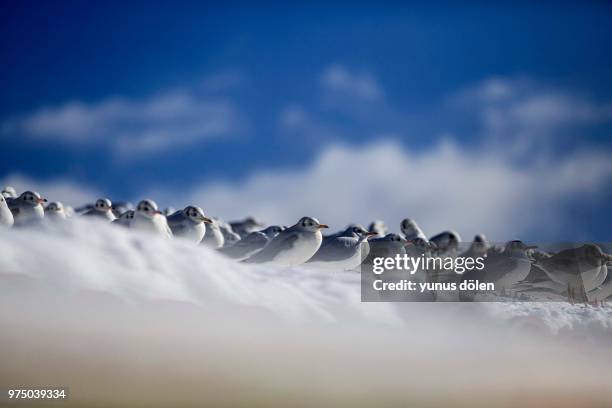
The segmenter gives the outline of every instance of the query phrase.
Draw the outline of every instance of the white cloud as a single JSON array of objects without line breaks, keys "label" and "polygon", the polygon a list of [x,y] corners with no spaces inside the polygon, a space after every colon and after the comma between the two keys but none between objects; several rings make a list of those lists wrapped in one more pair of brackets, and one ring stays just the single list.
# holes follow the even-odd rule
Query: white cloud
[{"label": "white cloud", "polygon": [[371,101],[382,99],[384,95],[383,91],[376,78],[368,72],[353,72],[340,65],[334,65],[327,68],[321,75],[321,83],[326,90],[342,94],[351,98],[355,97],[361,99]]},{"label": "white cloud", "polygon": [[226,137],[240,131],[243,126],[243,119],[232,101],[217,97],[213,98],[198,93],[185,90],[173,90],[153,95],[139,100],[122,97],[114,97],[92,103],[77,101],[53,107],[46,107],[34,112],[5,121],[1,128],[4,135],[69,144],[74,147],[85,146],[102,146],[119,155],[150,153],[181,147],[203,140],[219,137]]},{"label": "white cloud", "polygon": [[448,99],[448,106],[470,116],[480,125],[483,139],[500,145],[509,153],[520,155],[535,149],[547,149],[554,145],[555,140],[580,127],[594,125],[612,120],[612,103],[597,103],[583,95],[568,90],[550,87],[527,78],[493,78],[485,80],[451,95]]},{"label": "white cloud", "polygon": [[[450,228],[457,229],[467,240],[476,233],[483,232],[496,241],[517,238],[528,239],[535,230],[541,236],[553,236],[563,228],[575,226],[575,221],[563,212],[569,200],[579,200],[584,207],[594,203],[609,189],[612,178],[612,165],[606,152],[581,151],[561,160],[547,160],[539,156],[530,165],[516,167],[497,151],[467,151],[446,140],[428,150],[416,152],[404,149],[397,142],[390,141],[359,147],[331,146],[326,148],[311,165],[303,169],[267,169],[254,174],[241,183],[218,182],[188,191],[175,191],[164,185],[140,194],[179,208],[189,203],[201,204],[208,213],[228,219],[242,218],[247,215],[255,215],[270,223],[291,224],[304,215],[312,215],[338,229],[351,222],[367,223],[375,219],[384,219],[392,230],[397,231],[401,219],[408,217],[416,219],[429,235]],[[74,206],[93,201],[100,193],[78,183],[60,179],[39,182],[17,174],[1,179],[0,185],[13,185],[19,190],[32,189],[40,192],[51,200],[59,200]]]},{"label": "white cloud", "polygon": [[612,178],[612,164],[604,153],[588,152],[576,154],[561,161],[541,161],[536,165],[516,168],[496,152],[468,152],[449,142],[444,142],[427,151],[418,153],[402,149],[398,144],[389,141],[360,148],[329,147],[306,169],[299,171],[265,171],[254,175],[242,184],[218,183],[182,196],[184,201],[201,204],[209,213],[237,219],[251,213],[273,223],[291,224],[304,215],[315,216],[339,229],[349,222],[365,223],[378,218],[386,220],[393,230],[397,230],[400,220],[405,217],[415,218],[431,234],[454,227],[467,237],[482,231],[493,238],[504,239],[519,237],[532,230],[554,230],[563,219],[563,200],[578,197],[587,205]]}]

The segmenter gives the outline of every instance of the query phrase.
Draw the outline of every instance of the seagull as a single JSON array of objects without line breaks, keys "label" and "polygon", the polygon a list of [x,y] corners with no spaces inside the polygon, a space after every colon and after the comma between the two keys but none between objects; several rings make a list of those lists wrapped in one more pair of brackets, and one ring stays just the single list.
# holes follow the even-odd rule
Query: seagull
[{"label": "seagull", "polygon": [[418,238],[427,241],[427,237],[422,230],[415,221],[409,218],[405,218],[400,224],[400,228],[401,232],[408,241],[414,240]]},{"label": "seagull", "polygon": [[223,230],[221,230],[223,238],[223,242],[222,246],[223,248],[230,247],[234,245],[241,240],[241,238],[238,234],[234,232],[228,231],[224,233]]},{"label": "seagull", "polygon": [[266,235],[268,239],[272,239],[282,231],[286,228],[281,226],[275,225],[273,225],[259,231],[260,232]]},{"label": "seagull", "polygon": [[60,202],[50,202],[45,209],[45,219],[54,220],[66,220],[66,215],[63,204]]},{"label": "seagull", "polygon": [[262,249],[267,245],[270,240],[267,235],[260,231],[256,231],[249,234],[243,239],[240,240],[233,245],[229,247],[220,248],[218,251],[224,255],[237,260],[243,260],[248,258]]},{"label": "seagull", "polygon": [[351,237],[358,238],[363,235],[370,231],[364,229],[361,225],[355,224],[349,224],[345,229],[332,234],[326,235],[323,236],[323,241],[334,239],[340,237]]},{"label": "seagull", "polygon": [[157,204],[152,200],[146,199],[139,202],[133,219],[129,228],[138,230],[152,232],[168,239],[172,239],[172,232],[166,220],[166,217],[159,210]]},{"label": "seagull", "polygon": [[134,207],[132,203],[128,202],[113,202],[111,207],[112,209],[113,214],[115,218],[119,218],[122,214],[129,210],[133,210]]},{"label": "seagull", "polygon": [[[208,226],[206,233],[200,243],[211,249],[216,249],[223,248],[226,242],[225,236],[221,229],[220,224],[218,220],[213,219],[211,223]],[[235,233],[238,241],[240,239]]]},{"label": "seagull", "polygon": [[237,233],[242,239],[251,232],[253,232],[260,228],[264,227],[264,224],[260,222],[253,217],[248,217],[241,221],[235,221],[228,223],[231,227],[233,232]]},{"label": "seagull", "polygon": [[40,220],[44,218],[44,210],[42,204],[48,200],[41,197],[39,193],[30,191],[26,191],[16,198],[7,200],[8,205],[13,215],[15,225],[22,225],[29,222]]},{"label": "seagull", "polygon": [[474,258],[481,257],[485,257],[489,248],[488,242],[484,234],[476,234],[469,248],[465,252],[461,254],[461,257],[467,258],[469,257]]},{"label": "seagull", "polygon": [[7,186],[2,190],[1,195],[4,196],[6,198],[16,198],[17,196],[17,194],[15,188],[11,186]]},{"label": "seagull", "polygon": [[101,219],[103,219],[108,221],[112,221],[116,219],[116,218],[112,211],[112,204],[110,200],[106,198],[99,198],[96,202],[93,208],[88,210],[81,215],[85,216],[94,217]]},{"label": "seagull", "polygon": [[461,281],[472,280],[478,280],[482,282],[495,283],[495,291],[505,294],[507,290],[513,289],[517,283],[524,280],[529,274],[531,270],[532,262],[528,255],[528,251],[537,248],[534,246],[529,246],[518,240],[508,241],[502,252],[494,251],[490,251],[485,259],[483,269],[472,269],[467,271],[461,275]]},{"label": "seagull", "polygon": [[367,258],[363,263],[369,265],[373,264],[374,258],[383,257],[381,258],[390,257],[394,257],[399,254],[400,255],[406,254],[406,245],[411,244],[406,239],[397,234],[391,233],[383,237],[375,238],[369,240],[370,252]]},{"label": "seagull", "polygon": [[603,283],[607,277],[607,263],[612,261],[612,257],[602,251],[600,247],[594,244],[586,244],[576,248],[572,248],[561,251],[549,257],[541,257],[537,258],[535,264],[543,270],[551,280],[566,287],[569,302],[588,300],[587,292],[595,289]]},{"label": "seagull", "polygon": [[115,220],[112,223],[117,225],[126,227],[130,227],[131,223],[134,218],[135,212],[134,210],[128,210],[123,213]]},{"label": "seagull", "polygon": [[[362,229],[357,236],[343,236],[329,237],[323,240],[321,246],[312,258],[307,261],[305,265],[321,269],[341,271],[351,270],[357,268],[369,254],[369,244],[367,247],[367,253],[363,253],[363,247],[362,243],[366,242],[368,238],[378,234],[375,232],[368,232]],[[347,229],[352,233],[353,229],[357,229],[361,227],[351,227]]]},{"label": "seagull", "polygon": [[345,230],[340,231],[333,234],[324,236],[322,245],[324,245],[328,240],[332,240],[336,238],[343,237],[359,238],[366,234],[370,234],[367,238],[361,241],[361,256],[363,261],[368,257],[370,250],[369,239],[373,236],[378,234],[374,231],[368,231],[360,225],[356,224],[349,224]]},{"label": "seagull", "polygon": [[246,260],[246,262],[253,263],[266,263],[270,262],[282,266],[293,266],[302,264],[312,257],[317,251],[321,245],[322,239],[321,229],[328,228],[328,226],[320,223],[317,219],[310,217],[303,217],[294,225],[281,232],[274,238],[269,243],[266,247]]},{"label": "seagull", "polygon": [[372,232],[376,232],[378,236],[383,237],[387,234],[387,228],[383,220],[376,220],[372,222],[371,222],[368,228],[368,231]]},{"label": "seagull", "polygon": [[168,224],[174,236],[186,238],[195,242],[195,243],[199,243],[205,235],[206,231],[206,223],[210,224],[214,221],[204,215],[202,208],[190,205],[181,210],[177,211],[167,217]]},{"label": "seagull", "polygon": [[438,255],[442,256],[447,255],[452,255],[457,249],[461,239],[458,233],[452,230],[448,230],[440,233],[430,238],[429,241],[437,246],[437,251]]},{"label": "seagull", "polygon": [[232,227],[226,222],[218,218],[214,218],[215,223],[222,235],[221,247],[227,247],[231,246],[240,240],[240,236],[232,231]]},{"label": "seagull", "polygon": [[[595,302],[600,302],[601,306],[604,306],[606,299],[612,296],[612,271],[610,266],[608,266],[607,271],[606,278],[599,287],[588,293],[588,297]],[[608,263],[612,262],[612,258]]]},{"label": "seagull", "polygon": [[8,206],[6,199],[4,195],[0,195],[0,226],[9,227],[13,226],[14,222],[14,218],[12,213]]}]

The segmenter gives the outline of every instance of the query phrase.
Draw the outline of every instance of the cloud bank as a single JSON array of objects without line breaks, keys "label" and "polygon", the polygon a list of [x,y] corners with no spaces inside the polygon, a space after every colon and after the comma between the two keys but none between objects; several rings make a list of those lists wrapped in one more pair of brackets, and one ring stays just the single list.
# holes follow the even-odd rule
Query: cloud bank
[{"label": "cloud bank", "polygon": [[564,219],[563,201],[579,197],[586,205],[600,196],[601,191],[612,179],[612,165],[606,154],[586,151],[575,154],[561,161],[542,161],[534,165],[516,167],[494,151],[465,151],[449,140],[423,152],[408,151],[392,140],[362,147],[337,146],[328,148],[306,169],[299,171],[262,171],[240,184],[217,183],[182,196],[184,202],[194,202],[202,205],[208,212],[228,218],[237,218],[252,213],[269,222],[291,224],[304,215],[311,215],[338,228],[352,222],[366,223],[375,219],[385,219],[393,230],[398,230],[399,222],[405,217],[415,218],[428,233],[432,234],[453,227],[469,238],[476,233],[484,232],[494,239],[505,240],[521,236],[535,229],[547,230],[560,228]]},{"label": "cloud bank", "polygon": [[[41,109],[22,116],[8,119],[1,126],[2,135],[13,137],[23,137],[34,140],[65,144],[74,148],[94,146],[109,149],[112,154],[120,157],[154,153],[181,148],[200,141],[223,137],[228,137],[243,130],[244,120],[238,109],[232,101],[221,96],[210,97],[193,90],[176,89],[152,95],[139,100],[118,96],[91,103],[76,101]],[[219,81],[209,81],[201,86],[207,90]]]}]

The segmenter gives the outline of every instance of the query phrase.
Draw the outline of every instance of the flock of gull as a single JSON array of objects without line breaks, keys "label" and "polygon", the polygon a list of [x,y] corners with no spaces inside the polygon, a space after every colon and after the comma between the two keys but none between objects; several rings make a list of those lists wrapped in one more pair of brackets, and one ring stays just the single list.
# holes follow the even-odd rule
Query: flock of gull
[{"label": "flock of gull", "polygon": [[14,187],[6,186],[0,196],[0,226],[16,227],[44,222],[61,222],[75,216],[95,218],[122,227],[143,231],[169,239],[179,238],[211,248],[228,257],[246,263],[268,263],[280,266],[302,266],[335,271],[359,271],[362,265],[371,265],[374,258],[396,256],[483,257],[486,267],[481,270],[472,269],[462,274],[426,272],[430,281],[461,281],[467,279],[494,282],[498,291],[516,297],[531,293],[555,294],[572,302],[590,302],[602,305],[612,294],[611,256],[594,243],[548,252],[515,240],[502,245],[491,245],[482,233],[475,236],[469,246],[463,247],[459,233],[449,230],[428,238],[414,220],[408,218],[399,223],[401,234],[389,233],[383,221],[374,221],[367,228],[354,224],[341,231],[327,235],[321,234],[328,226],[311,217],[303,217],[290,227],[263,224],[252,217],[228,223],[219,219],[207,217],[201,207],[190,205],[181,210],[166,209],[162,212],[153,200],[143,199],[135,208],[128,202],[114,202],[104,197],[94,203],[75,209],[58,202],[49,202],[35,191],[25,191],[18,195]]}]

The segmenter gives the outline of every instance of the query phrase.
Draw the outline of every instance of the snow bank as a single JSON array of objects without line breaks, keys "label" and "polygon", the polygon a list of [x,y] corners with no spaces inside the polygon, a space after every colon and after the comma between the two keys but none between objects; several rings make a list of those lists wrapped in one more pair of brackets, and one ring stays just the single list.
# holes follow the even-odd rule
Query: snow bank
[{"label": "snow bank", "polygon": [[70,386],[71,402],[113,405],[164,405],[178,401],[184,404],[287,405],[334,403],[350,405],[415,403],[485,405],[492,398],[515,403],[599,403],[610,400],[609,371],[612,310],[559,303],[469,304],[361,303],[359,275],[239,264],[206,248],[177,240],[170,242],[94,221],[77,219],[60,225],[0,231],[0,352],[3,357],[0,384],[50,384]]}]

